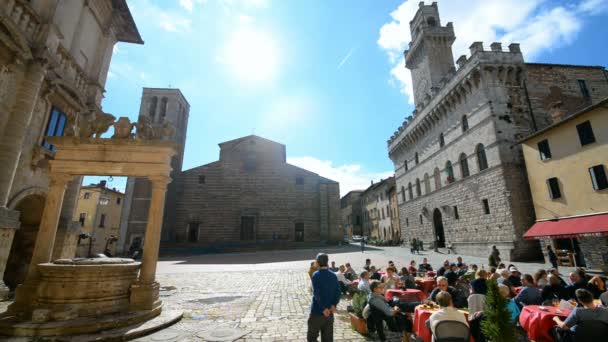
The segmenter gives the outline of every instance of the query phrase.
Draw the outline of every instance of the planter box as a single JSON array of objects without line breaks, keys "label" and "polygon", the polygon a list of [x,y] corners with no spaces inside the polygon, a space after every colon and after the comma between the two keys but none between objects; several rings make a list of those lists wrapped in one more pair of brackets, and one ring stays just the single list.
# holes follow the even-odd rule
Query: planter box
[{"label": "planter box", "polygon": [[350,319],[352,328],[356,330],[357,332],[361,334],[366,335],[368,334],[368,331],[366,321],[364,318],[361,318],[356,315],[352,313],[350,313]]}]

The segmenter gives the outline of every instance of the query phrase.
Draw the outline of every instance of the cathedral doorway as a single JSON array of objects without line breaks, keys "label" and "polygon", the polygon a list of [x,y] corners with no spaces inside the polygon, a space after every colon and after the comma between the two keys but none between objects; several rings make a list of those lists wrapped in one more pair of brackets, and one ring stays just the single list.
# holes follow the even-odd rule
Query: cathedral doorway
[{"label": "cathedral doorway", "polygon": [[295,226],[295,240],[296,242],[300,242],[304,241],[304,224],[302,223],[296,223]]},{"label": "cathedral doorway", "polygon": [[241,222],[240,239],[243,240],[255,240],[255,217],[253,216],[242,216],[241,218]]},{"label": "cathedral doorway", "polygon": [[435,236],[435,240],[438,248],[444,248],[445,246],[445,239],[444,228],[442,220],[442,216],[440,210],[436,208],[433,213],[433,219]]},{"label": "cathedral doorway", "polygon": [[20,229],[16,230],[14,238],[9,255],[4,276],[4,283],[13,291],[17,286],[23,282],[27,274],[29,265],[32,257],[38,231],[45,203],[45,198],[39,194],[33,194],[24,198],[16,205],[15,209],[20,211]]}]

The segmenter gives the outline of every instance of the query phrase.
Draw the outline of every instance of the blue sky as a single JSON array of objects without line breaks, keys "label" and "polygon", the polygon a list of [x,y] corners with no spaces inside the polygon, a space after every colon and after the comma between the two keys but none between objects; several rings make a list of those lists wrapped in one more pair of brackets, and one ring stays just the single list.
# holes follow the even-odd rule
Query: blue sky
[{"label": "blue sky", "polygon": [[[411,111],[409,74],[403,67],[401,52],[409,41],[409,23],[420,1],[366,0],[177,0],[173,1],[133,0],[128,2],[145,45],[118,43],[114,52],[103,103],[104,110],[116,116],[128,116],[134,121],[138,114],[142,87],[176,87],[181,89],[191,106],[184,165],[185,169],[218,160],[218,143],[254,133],[287,145],[288,161],[340,182],[342,195],[355,188],[365,188],[369,182],[392,174],[393,166],[387,155],[386,141]],[[468,46],[474,41],[484,41],[487,48],[492,41],[520,42],[527,61],[573,64],[608,65],[607,0],[556,1],[540,0],[449,0],[439,2],[442,25],[453,20],[457,37],[453,57],[468,53]],[[125,181],[116,180],[112,183],[120,188]]]}]

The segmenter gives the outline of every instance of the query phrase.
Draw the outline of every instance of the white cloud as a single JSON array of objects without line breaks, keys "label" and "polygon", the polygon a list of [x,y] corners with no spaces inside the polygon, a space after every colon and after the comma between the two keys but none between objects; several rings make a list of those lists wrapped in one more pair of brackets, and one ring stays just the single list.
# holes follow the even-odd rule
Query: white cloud
[{"label": "white cloud", "polygon": [[297,157],[287,158],[288,163],[316,173],[323,177],[336,181],[340,183],[340,194],[343,196],[352,190],[365,189],[369,186],[371,181],[377,182],[381,179],[385,179],[393,175],[393,171],[379,172],[364,172],[359,164],[334,165],[332,161],[321,160],[308,156],[303,157]]},{"label": "white cloud", "polygon": [[194,5],[192,0],[180,0],[179,2],[180,6],[189,11],[190,12],[192,12],[193,8],[193,4]]},{"label": "white cloud", "polygon": [[[136,0],[129,4],[132,13],[138,26],[143,27],[149,24],[154,25],[165,31],[177,33],[188,32],[191,30],[192,24],[191,20],[181,15],[177,10],[173,9],[171,10],[159,7],[149,0]],[[186,2],[186,6],[192,4],[192,1],[180,1],[180,5],[183,7]],[[195,1],[200,2],[200,0]]]},{"label": "white cloud", "polygon": [[[473,41],[483,41],[486,46],[495,41],[502,41],[505,45],[514,42],[520,43],[524,57],[531,59],[543,52],[570,44],[581,30],[585,16],[597,14],[607,9],[607,0],[587,0],[579,1],[575,4],[558,4],[543,0],[439,0],[438,4],[442,26],[453,21],[455,33],[457,38],[453,46],[454,58],[469,54],[468,48]],[[402,55],[411,39],[409,23],[418,9],[418,0],[406,0],[390,14],[391,20],[381,27],[377,43],[387,54],[389,61],[393,67],[390,72],[392,81],[399,86],[400,91],[409,98],[409,102],[413,104],[413,96],[410,72],[405,68]]]}]

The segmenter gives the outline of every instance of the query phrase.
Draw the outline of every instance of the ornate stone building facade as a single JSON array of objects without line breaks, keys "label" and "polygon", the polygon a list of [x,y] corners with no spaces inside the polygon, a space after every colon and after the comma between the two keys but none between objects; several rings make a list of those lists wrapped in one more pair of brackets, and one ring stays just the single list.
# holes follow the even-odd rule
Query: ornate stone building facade
[{"label": "ornate stone building facade", "polygon": [[[12,288],[21,282],[27,271],[42,214],[49,185],[48,162],[54,155],[54,147],[45,140],[44,136],[82,135],[79,129],[104,116],[101,106],[105,84],[114,45],[118,42],[143,44],[125,0],[103,1],[63,1],[55,0],[39,1],[8,0],[0,2],[0,114],[0,215],[0,275]],[[58,230],[53,256],[74,256],[76,226],[71,223],[81,179],[77,178],[68,184]]]},{"label": "ornate stone building facade", "polygon": [[412,39],[405,54],[406,67],[412,71],[415,110],[387,142],[389,155],[394,164],[403,240],[415,237],[442,247],[449,241],[457,252],[469,255],[487,256],[492,245],[496,245],[507,260],[521,260],[539,257],[537,243],[522,240],[522,235],[534,221],[534,213],[526,176],[519,139],[549,124],[548,111],[554,101],[563,101],[570,108],[596,102],[608,94],[608,84],[604,67],[592,67],[525,63],[518,44],[511,44],[506,51],[500,43],[492,43],[490,51],[486,51],[480,41],[470,46],[471,57],[460,56],[454,66],[451,46],[455,39],[452,23],[441,25],[437,4],[427,5],[422,4],[410,24]]},{"label": "ornate stone building facade", "polygon": [[[182,170],[185,143],[190,107],[188,102],[179,89],[161,88],[143,88],[139,117],[139,121],[145,121],[158,128],[170,123],[174,129],[172,141],[176,143],[178,152],[172,159],[171,165],[172,169],[171,178],[175,179]],[[144,241],[144,233],[147,225],[148,211],[151,195],[151,183],[145,178],[129,177],[125,192],[125,202],[121,219],[120,234],[118,244],[118,252],[125,252],[133,245],[142,245]],[[168,185],[165,202],[165,211],[162,235],[162,241],[171,241],[172,230],[168,228],[175,219],[176,189],[175,180]]]},{"label": "ornate stone building facade", "polygon": [[286,163],[286,146],[257,136],[251,135],[219,144],[220,148],[220,160],[182,172],[176,177],[177,197],[174,219],[165,229],[171,231],[171,240],[163,243],[162,248],[230,248],[275,246],[286,246],[305,242],[340,241],[345,233],[340,229],[340,203],[338,183],[324,178],[314,173]]},{"label": "ornate stone building facade", "polygon": [[395,180],[393,176],[376,183],[372,183],[360,196],[361,206],[363,209],[363,235],[367,235],[369,238],[384,242],[391,241],[397,241],[400,236],[399,219],[399,214],[397,209],[395,189]]},{"label": "ornate stone building facade", "polygon": [[341,198],[341,226],[346,235],[348,235],[349,239],[354,235],[359,236],[363,236],[362,216],[361,201],[361,197],[362,190],[354,190],[351,191]]}]

